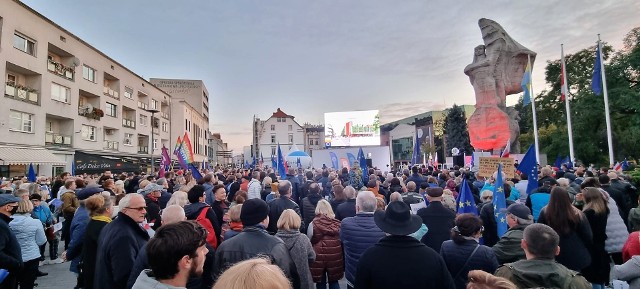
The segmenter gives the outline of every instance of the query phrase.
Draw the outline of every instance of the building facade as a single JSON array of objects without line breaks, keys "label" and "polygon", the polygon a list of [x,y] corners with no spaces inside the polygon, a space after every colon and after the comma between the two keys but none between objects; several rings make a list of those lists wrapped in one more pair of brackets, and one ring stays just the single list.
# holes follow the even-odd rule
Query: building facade
[{"label": "building facade", "polygon": [[[23,175],[27,163],[35,163],[39,175],[51,175],[66,171],[94,173],[108,169],[115,171],[136,168],[147,169],[151,154],[159,156],[162,145],[171,148],[170,113],[170,96],[127,68],[39,13],[17,0],[0,1],[0,70],[6,82],[0,89],[2,100],[0,107],[0,176]],[[91,159],[80,159],[74,152],[90,155]],[[33,150],[41,154],[39,161],[33,158]]]},{"label": "building facade", "polygon": [[303,125],[304,131],[304,150],[308,155],[312,156],[313,151],[325,148],[324,131],[325,131],[324,125],[313,125],[306,123]]},{"label": "building facade", "polygon": [[294,116],[286,114],[279,108],[266,120],[262,120],[258,118],[254,118],[253,125],[253,141],[250,150],[250,156],[245,155],[245,159],[251,160],[254,156],[257,159],[263,158],[265,165],[271,166],[270,161],[272,156],[277,155],[277,148],[279,143],[282,152],[285,156],[293,149],[305,149],[305,131],[303,127],[294,120]]},{"label": "building facade", "polygon": [[222,141],[220,133],[212,133],[208,141],[209,142],[208,151],[208,157],[210,162],[212,166],[220,165],[221,166],[229,166],[232,162],[232,152],[228,148],[228,144]]}]

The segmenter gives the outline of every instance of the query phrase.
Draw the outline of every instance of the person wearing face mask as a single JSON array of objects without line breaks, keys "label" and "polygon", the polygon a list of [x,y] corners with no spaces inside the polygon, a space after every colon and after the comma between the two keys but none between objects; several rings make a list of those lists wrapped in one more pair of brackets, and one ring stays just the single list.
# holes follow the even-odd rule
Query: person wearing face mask
[{"label": "person wearing face mask", "polygon": [[12,220],[11,216],[17,212],[19,199],[10,194],[0,194],[0,268],[8,270],[9,274],[1,284],[0,282],[0,289],[16,287],[17,277],[23,266],[21,249],[14,232],[10,229],[9,224]]}]

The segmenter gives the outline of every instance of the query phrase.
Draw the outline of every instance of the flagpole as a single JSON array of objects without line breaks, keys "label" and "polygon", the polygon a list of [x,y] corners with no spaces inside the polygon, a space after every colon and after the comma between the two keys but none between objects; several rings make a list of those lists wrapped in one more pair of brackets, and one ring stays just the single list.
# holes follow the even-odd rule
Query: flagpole
[{"label": "flagpole", "polygon": [[612,141],[611,127],[609,107],[605,72],[604,67],[602,47],[600,38],[600,34],[598,34],[598,48],[600,61],[602,81],[604,96],[605,114],[607,129],[607,136],[609,155],[610,163],[611,167],[614,163],[614,155]]},{"label": "flagpole", "polygon": [[570,161],[573,166],[575,160],[572,129],[571,114],[569,98],[569,92],[568,87],[566,66],[563,49],[563,44],[561,44],[561,66],[563,78],[563,85],[561,88],[561,94],[564,94],[565,103],[567,120],[568,132],[569,141]]},{"label": "flagpole", "polygon": [[[532,84],[532,80],[531,78],[529,87],[530,92],[532,108],[533,125],[534,133],[534,139],[536,156],[536,160],[539,164],[540,161],[539,152],[539,143],[538,136],[537,119],[535,105],[535,97],[533,93]],[[530,55],[527,55],[531,71],[531,76],[532,78],[532,72],[533,68],[530,64]]]}]

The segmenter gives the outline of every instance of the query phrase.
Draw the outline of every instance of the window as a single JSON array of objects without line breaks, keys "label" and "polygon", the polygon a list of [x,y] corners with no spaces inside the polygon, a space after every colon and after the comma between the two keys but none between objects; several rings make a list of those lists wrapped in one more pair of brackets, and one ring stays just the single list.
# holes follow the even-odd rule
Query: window
[{"label": "window", "polygon": [[154,99],[151,100],[151,104],[150,108],[154,110],[158,109],[158,101]]},{"label": "window", "polygon": [[131,99],[132,99],[133,89],[128,87],[125,87],[124,90],[124,97]]},{"label": "window", "polygon": [[16,84],[17,82],[17,77],[15,75],[11,74],[7,74],[7,84]]},{"label": "window", "polygon": [[311,139],[309,139],[309,145],[313,145],[313,140]]},{"label": "window", "polygon": [[31,133],[33,132],[33,114],[31,114],[10,110],[10,129],[14,131],[26,132]]},{"label": "window", "polygon": [[288,125],[288,131],[292,131],[292,125]]},{"label": "window", "polygon": [[145,126],[147,125],[147,121],[148,117],[144,115],[143,116],[141,113],[139,122],[141,126]]},{"label": "window", "polygon": [[271,142],[272,144],[276,143],[276,136],[275,135],[271,135]]},{"label": "window", "polygon": [[96,83],[96,70],[92,68],[85,65],[83,65],[83,78],[92,82]]},{"label": "window", "polygon": [[95,141],[96,141],[96,127],[92,126],[84,125],[82,125],[81,131],[81,135],[84,140]]},{"label": "window", "polygon": [[162,122],[162,131],[164,132],[168,132],[168,123],[166,122]]},{"label": "window", "polygon": [[154,139],[153,142],[153,150],[157,150],[158,148],[158,139]]},{"label": "window", "polygon": [[315,144],[317,147],[318,143],[318,140],[315,140]]},{"label": "window", "polygon": [[106,105],[106,112],[105,114],[112,117],[117,117],[117,105],[107,102]]},{"label": "window", "polygon": [[271,154],[272,156],[276,156],[276,147],[271,147]]},{"label": "window", "polygon": [[51,83],[51,99],[54,100],[66,103],[70,103],[70,95],[71,91],[70,88],[69,88],[55,83]]},{"label": "window", "polygon": [[288,137],[289,143],[293,143],[293,134],[289,134]]},{"label": "window", "polygon": [[132,146],[132,144],[133,134],[129,133],[124,133],[124,137],[123,144],[126,146]]},{"label": "window", "polygon": [[188,121],[189,120],[185,119],[185,130],[188,130]]},{"label": "window", "polygon": [[35,41],[32,40],[18,33],[14,33],[14,47],[24,52],[33,56],[35,56],[36,51],[35,50],[36,46]]},{"label": "window", "polygon": [[272,124],[271,127],[271,131],[275,131],[275,125]]}]

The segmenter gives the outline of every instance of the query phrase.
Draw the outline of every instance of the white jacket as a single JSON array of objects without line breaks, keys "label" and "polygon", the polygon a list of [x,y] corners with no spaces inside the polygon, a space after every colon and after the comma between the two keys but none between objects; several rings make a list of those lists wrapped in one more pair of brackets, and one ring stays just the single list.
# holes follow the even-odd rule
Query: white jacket
[{"label": "white jacket", "polygon": [[262,185],[261,185],[260,181],[253,179],[252,178],[248,185],[248,190],[247,194],[249,199],[257,198],[261,198]]}]

